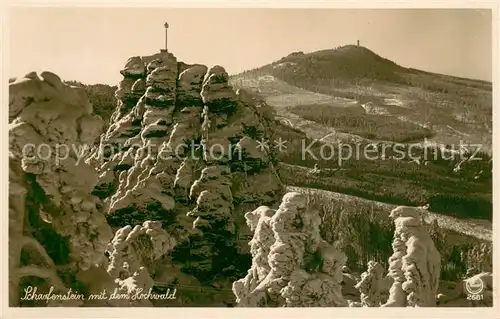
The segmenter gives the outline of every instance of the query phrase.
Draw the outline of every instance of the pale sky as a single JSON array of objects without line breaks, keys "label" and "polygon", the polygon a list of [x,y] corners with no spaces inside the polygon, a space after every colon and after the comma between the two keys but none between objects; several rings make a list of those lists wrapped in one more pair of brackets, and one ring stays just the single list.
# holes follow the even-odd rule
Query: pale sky
[{"label": "pale sky", "polygon": [[169,23],[169,49],[180,61],[205,64],[209,67],[218,64],[223,66],[231,75],[272,62],[295,51],[311,52],[347,44],[355,44],[359,38],[361,45],[403,66],[434,72],[491,81],[492,55],[492,16],[490,10],[456,9],[221,9],[115,8],[18,8],[12,10],[10,17],[10,76],[21,76],[31,71],[51,70],[65,80],[76,80],[87,84],[102,83],[116,85],[122,78],[119,71],[130,56],[154,54],[164,47],[164,21]]}]

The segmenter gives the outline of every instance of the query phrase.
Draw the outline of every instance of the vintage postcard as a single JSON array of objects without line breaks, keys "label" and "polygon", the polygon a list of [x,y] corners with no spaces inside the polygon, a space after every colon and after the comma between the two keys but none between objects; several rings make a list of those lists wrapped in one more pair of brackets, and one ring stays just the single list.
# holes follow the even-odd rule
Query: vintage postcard
[{"label": "vintage postcard", "polygon": [[441,316],[493,318],[498,305],[494,258],[493,155],[493,107],[498,69],[498,3],[452,6],[448,7],[413,7],[281,6],[262,8],[225,6],[156,7],[122,6],[6,6],[2,41],[5,113],[8,118],[8,172],[5,164],[5,187],[8,192],[8,214],[5,218],[5,310],[5,318],[92,316],[146,317],[154,314],[169,318],[177,316],[228,317],[342,317]]}]

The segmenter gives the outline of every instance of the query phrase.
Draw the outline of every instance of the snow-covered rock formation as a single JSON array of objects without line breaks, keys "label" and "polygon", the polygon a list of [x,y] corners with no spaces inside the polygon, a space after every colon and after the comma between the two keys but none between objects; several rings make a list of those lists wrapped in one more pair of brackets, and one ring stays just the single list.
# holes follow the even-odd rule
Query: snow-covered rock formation
[{"label": "snow-covered rock formation", "polygon": [[[347,257],[320,236],[321,216],[307,205],[307,196],[299,193],[286,194],[278,176],[272,142],[274,138],[274,116],[271,108],[256,96],[242,89],[235,92],[228,83],[228,74],[222,67],[180,63],[171,53],[163,51],[154,55],[130,58],[121,72],[123,78],[116,92],[118,104],[106,132],[101,132],[103,125],[82,89],[65,84],[51,72],[33,73],[9,81],[9,284],[10,306],[150,306],[159,304],[146,299],[27,301],[19,298],[34,286],[40,292],[90,294],[104,291],[127,295],[149,291],[163,284],[206,289],[205,295],[195,301],[183,296],[182,305],[197,304],[204,297],[209,305],[231,304],[235,298],[238,306],[370,306],[462,306],[468,295],[466,281],[440,291],[439,280],[441,266],[440,255],[427,231],[438,225],[425,226],[420,209],[400,206],[391,212],[395,227],[393,250],[386,277],[380,264],[371,261],[361,278],[344,268]],[[483,245],[464,252],[461,260],[469,269],[467,277],[473,287],[484,284],[482,299],[472,300],[466,305],[483,306],[492,304],[492,245]],[[231,284],[235,296],[223,296]],[[241,238],[248,234],[254,236],[248,245]],[[93,148],[100,133],[99,148]],[[387,258],[374,255],[378,262]]]},{"label": "snow-covered rock formation", "polygon": [[[271,109],[252,94],[243,90],[235,92],[228,83],[228,73],[220,66],[208,67],[198,64],[190,65],[180,62],[169,52],[163,51],[152,56],[130,58],[121,72],[124,77],[116,93],[118,105],[112,117],[113,123],[101,137],[101,144],[88,161],[98,168],[100,179],[94,193],[102,199],[108,222],[114,229],[141,224],[146,220],[158,221],[166,232],[175,239],[176,245],[172,253],[172,259],[185,272],[205,282],[215,282],[215,277],[238,276],[247,259],[238,255],[242,252],[236,239],[247,230],[243,214],[262,205],[274,205],[284,191],[274,166],[275,157],[272,149],[261,147],[261,141],[272,138],[274,119]],[[242,259],[243,265],[234,265],[234,261]]]}]

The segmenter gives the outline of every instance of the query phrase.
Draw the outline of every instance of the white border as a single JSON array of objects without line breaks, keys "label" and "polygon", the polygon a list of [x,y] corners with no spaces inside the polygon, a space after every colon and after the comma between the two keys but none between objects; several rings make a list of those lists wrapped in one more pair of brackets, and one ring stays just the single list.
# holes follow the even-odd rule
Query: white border
[{"label": "white border", "polygon": [[[1,297],[2,310],[0,317],[5,318],[118,318],[234,318],[310,318],[357,318],[361,317],[388,318],[500,318],[500,296],[498,292],[500,281],[497,275],[500,262],[496,247],[499,240],[498,225],[500,217],[498,210],[500,199],[496,196],[497,190],[496,181],[500,180],[499,169],[494,165],[493,174],[493,199],[494,207],[493,228],[494,256],[494,297],[495,303],[493,308],[411,308],[404,310],[400,308],[240,308],[150,308],[146,309],[142,308],[8,308],[8,261],[8,209],[3,210],[2,219],[2,283]],[[493,94],[493,120],[495,124],[500,122],[500,112],[496,111],[499,104],[499,88],[497,84],[499,80],[499,3],[495,1],[465,1],[461,0],[445,1],[388,1],[372,0],[368,2],[339,0],[335,1],[220,1],[132,1],[128,0],[100,1],[96,0],[82,1],[48,1],[24,0],[7,3],[2,2],[1,21],[1,38],[0,42],[2,66],[0,70],[2,81],[0,87],[1,111],[4,118],[8,118],[8,88],[9,66],[8,59],[9,27],[7,11],[9,6],[16,7],[156,7],[187,8],[336,8],[370,9],[381,8],[492,8],[493,30],[492,34],[493,66],[492,70]],[[5,182],[1,183],[3,204],[8,202],[8,165],[6,153],[2,158],[2,167],[0,171]],[[494,124],[493,129],[493,154],[495,158],[500,155],[497,147],[500,137]],[[0,141],[4,150],[8,149],[8,131],[3,129]]]}]

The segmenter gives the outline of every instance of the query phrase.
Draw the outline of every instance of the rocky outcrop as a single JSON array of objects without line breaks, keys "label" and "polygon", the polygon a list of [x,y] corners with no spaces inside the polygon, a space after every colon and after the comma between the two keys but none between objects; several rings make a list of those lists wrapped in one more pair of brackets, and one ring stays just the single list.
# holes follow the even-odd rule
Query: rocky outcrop
[{"label": "rocky outcrop", "polygon": [[443,284],[438,295],[438,306],[451,307],[493,307],[493,277],[491,272],[481,272],[477,274],[469,277],[457,283],[443,282]]},{"label": "rocky outcrop", "polygon": [[[267,105],[246,90],[234,92],[227,82],[228,75],[220,65],[209,69],[203,65],[179,63],[171,53],[163,52],[152,56],[130,58],[122,72],[124,78],[115,94],[119,101],[110,126],[100,137],[100,147],[92,149],[103,125],[81,88],[66,85],[52,72],[33,73],[9,81],[9,283],[10,306],[163,306],[168,303],[141,298],[32,301],[19,298],[35,286],[39,293],[67,293],[70,289],[75,295],[105,292],[131,296],[171,285],[215,292],[211,297],[183,295],[181,305],[230,305],[233,298],[223,294],[231,285],[238,306],[402,306],[492,306],[492,246],[483,244],[453,255],[468,268],[467,279],[457,284],[439,281],[441,265],[439,253],[427,231],[433,232],[443,245],[447,238],[438,236],[437,223],[425,226],[421,208],[399,207],[391,212],[395,227],[392,256],[389,260],[389,274],[384,278],[382,265],[371,261],[360,279],[344,267],[346,256],[320,237],[320,214],[307,207],[307,197],[298,193],[288,193],[282,199],[283,189],[275,168],[276,156],[269,140],[273,140],[273,113]],[[253,235],[250,242],[243,248],[241,235]]]},{"label": "rocky outcrop", "polygon": [[162,227],[177,243],[171,255],[172,259],[185,273],[216,286],[228,284],[218,282],[213,278],[237,278],[249,265],[237,243],[238,235],[246,232],[243,214],[264,204],[273,206],[282,193],[282,186],[274,167],[274,155],[272,150],[259,147],[260,140],[271,138],[274,119],[269,107],[245,91],[235,92],[228,84],[228,75],[221,66],[210,68],[197,64],[190,65],[180,62],[170,53],[163,51],[152,56],[131,58],[121,72],[124,77],[116,93],[119,103],[113,115],[113,123],[101,138],[100,146],[86,162],[98,167],[100,179],[94,193],[102,199],[102,208],[106,213],[109,224],[115,229],[142,224],[145,220],[158,221]]},{"label": "rocky outcrop", "polygon": [[268,257],[271,247],[275,240],[273,231],[271,225],[271,220],[276,211],[266,206],[261,206],[255,210],[245,214],[247,224],[254,233],[252,240],[249,243],[252,256],[252,265],[245,277],[233,283],[232,287],[236,298],[236,302],[241,306],[251,305],[251,300],[249,296],[252,292],[268,275],[271,270],[269,263]]},{"label": "rocky outcrop", "polygon": [[[276,213],[266,207],[262,207],[246,216],[256,232],[251,242],[254,262],[246,277],[233,283],[233,290],[241,306],[286,306],[290,307],[303,306],[347,306],[347,302],[341,294],[342,268],[346,261],[346,256],[321,239],[319,232],[320,218],[318,213],[307,209],[305,196],[298,193],[286,193]],[[274,243],[270,246],[267,258],[268,266],[265,265],[265,259],[261,254],[266,251],[261,246],[270,244],[268,223],[270,224],[274,238]]]},{"label": "rocky outcrop", "polygon": [[422,209],[413,207],[400,206],[391,211],[390,217],[394,219],[395,227],[394,239],[392,244],[394,252],[389,259],[389,275],[393,281],[390,291],[388,301],[382,306],[389,307],[403,307],[407,306],[430,307],[436,306],[436,297],[439,286],[439,279],[441,267],[441,257],[422,222]]},{"label": "rocky outcrop", "polygon": [[94,169],[84,162],[85,150],[99,134],[103,124],[101,118],[92,114],[92,107],[82,88],[74,87],[63,84],[58,76],[49,72],[38,74],[32,72],[9,83],[9,239],[10,305],[19,305],[20,290],[38,283],[39,291],[55,286],[56,292],[65,293],[70,287],[74,291],[84,289],[87,283],[75,279],[77,273],[102,264],[106,261],[104,253],[107,244],[113,235],[104,215],[96,208],[100,200],[90,194],[96,183],[98,177]]}]

